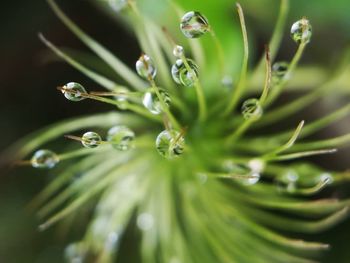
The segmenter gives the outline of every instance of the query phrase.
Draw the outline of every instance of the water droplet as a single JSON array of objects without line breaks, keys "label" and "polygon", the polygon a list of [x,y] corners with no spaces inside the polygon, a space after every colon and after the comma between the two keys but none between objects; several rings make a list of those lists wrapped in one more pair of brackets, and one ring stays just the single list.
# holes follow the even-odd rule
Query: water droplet
[{"label": "water droplet", "polygon": [[174,130],[165,130],[159,134],[156,140],[156,147],[159,153],[163,156],[168,159],[171,159],[178,156],[182,154],[184,150],[185,142],[184,137],[178,132]]},{"label": "water droplet", "polygon": [[59,157],[53,152],[49,150],[39,150],[35,152],[31,160],[31,163],[34,168],[46,168],[50,169],[54,167],[59,161]]},{"label": "water droplet", "polygon": [[178,45],[176,45],[173,50],[173,55],[178,58],[181,58],[184,54],[184,48],[182,46]]},{"label": "water droplet", "polygon": [[261,177],[259,173],[255,173],[255,172],[253,173],[249,173],[251,174],[247,175],[247,178],[242,179],[242,183],[246,185],[253,185],[259,182],[260,181],[260,177]]},{"label": "water droplet", "polygon": [[332,184],[334,180],[333,176],[329,173],[323,173],[319,176],[319,180],[322,181],[326,182],[328,184]]},{"label": "water droplet", "polygon": [[287,74],[289,67],[289,63],[287,62],[283,62],[283,61],[281,62],[277,62],[273,64],[272,69],[272,87],[278,85],[283,79],[287,79],[289,77],[285,75]]},{"label": "water droplet", "polygon": [[157,70],[152,59],[147,55],[143,53],[136,63],[136,69],[138,74],[143,78],[148,80],[150,79],[154,79],[156,75],[157,71]]},{"label": "water droplet", "polygon": [[198,173],[197,175],[198,181],[201,183],[199,184],[204,184],[202,185],[206,184],[206,183],[208,179],[208,175],[204,173]]},{"label": "water droplet", "polygon": [[298,174],[293,170],[289,170],[285,173],[284,173],[275,179],[277,179],[277,187],[280,192],[285,192],[292,193],[296,190],[297,184],[297,182],[299,178]]},{"label": "water droplet", "polygon": [[108,132],[107,136],[107,140],[112,143],[113,147],[118,150],[123,151],[129,150],[135,137],[135,133],[132,130],[125,126],[119,125],[120,126],[115,126],[111,128]]},{"label": "water droplet", "polygon": [[231,89],[233,85],[233,80],[231,76],[227,75],[223,77],[221,81],[221,82],[223,86],[228,88]]},{"label": "water droplet", "polygon": [[172,67],[171,71],[172,75],[173,78],[176,83],[181,84],[185,86],[193,86],[193,85],[198,77],[198,67],[194,61],[190,59],[187,59],[187,60],[189,67],[193,70],[189,71],[188,71],[185,65],[181,59],[178,59]]},{"label": "water droplet", "polygon": [[123,110],[127,109],[128,101],[127,102],[128,94],[129,90],[125,88],[119,88],[115,90],[116,93],[120,93],[121,94],[114,97],[117,100],[118,104],[118,108],[122,110]]},{"label": "water droplet", "polygon": [[184,35],[189,38],[197,38],[209,31],[209,24],[207,18],[198,12],[194,11],[190,11],[183,16],[181,20],[180,28]]},{"label": "water droplet", "polygon": [[119,242],[120,238],[119,234],[116,232],[110,232],[107,237],[107,238],[105,242],[105,250],[111,252],[115,250],[116,250],[117,247]]},{"label": "water droplet", "polygon": [[154,225],[154,218],[151,214],[147,213],[141,213],[137,218],[137,226],[143,231],[147,231],[151,229]]},{"label": "water droplet", "polygon": [[128,0],[108,0],[108,2],[110,6],[114,11],[119,12],[125,8],[128,4]]},{"label": "water droplet", "polygon": [[72,243],[65,248],[64,255],[67,262],[72,263],[83,263],[86,255],[86,249],[83,243]]},{"label": "water droplet", "polygon": [[248,120],[248,119],[257,120],[262,116],[263,112],[263,110],[258,99],[253,98],[245,101],[242,106],[242,113],[244,118]]},{"label": "water droplet", "polygon": [[299,44],[303,43],[306,44],[310,42],[312,35],[312,27],[310,23],[306,18],[302,18],[302,19],[294,23],[291,28],[291,35],[294,41]]},{"label": "water droplet", "polygon": [[95,148],[99,146],[102,140],[99,134],[98,134],[94,132],[86,132],[82,137],[82,143],[84,147],[89,148]]},{"label": "water droplet", "polygon": [[63,87],[62,92],[67,99],[71,101],[77,102],[82,100],[85,98],[80,95],[83,93],[87,93],[85,89],[81,84],[73,82],[70,82]]},{"label": "water droplet", "polygon": [[[162,105],[155,91],[153,90],[152,90],[145,93],[143,99],[143,105],[153,114],[157,115],[161,113],[162,111]],[[168,107],[171,101],[169,94],[164,90],[163,89],[159,89],[159,92],[164,102]]]}]

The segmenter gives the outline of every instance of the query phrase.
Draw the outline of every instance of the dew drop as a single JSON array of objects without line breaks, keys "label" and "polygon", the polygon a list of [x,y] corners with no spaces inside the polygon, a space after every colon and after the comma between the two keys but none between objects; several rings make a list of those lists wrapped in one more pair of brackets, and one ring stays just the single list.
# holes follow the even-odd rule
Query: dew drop
[{"label": "dew drop", "polygon": [[156,148],[159,153],[159,154],[168,159],[172,159],[182,154],[184,150],[185,142],[184,137],[178,132],[174,130],[165,130],[160,133],[156,139]]},{"label": "dew drop", "polygon": [[83,263],[86,255],[86,249],[83,243],[72,243],[65,248],[64,255],[67,262],[72,263]]},{"label": "dew drop", "polygon": [[301,43],[306,44],[310,42],[312,35],[312,27],[310,23],[306,18],[302,18],[302,19],[294,23],[291,28],[291,35],[293,39],[296,43],[301,44]]},{"label": "dew drop", "polygon": [[59,158],[56,153],[53,152],[49,150],[40,150],[36,151],[31,159],[31,163],[34,168],[45,168],[49,169],[54,168],[57,163],[59,162]]},{"label": "dew drop", "polygon": [[173,54],[175,57],[180,58],[183,56],[184,56],[184,48],[182,46],[178,45],[176,45],[173,50]]},{"label": "dew drop", "polygon": [[193,70],[189,71],[188,71],[186,66],[181,59],[178,59],[172,67],[171,72],[173,78],[176,83],[186,86],[193,86],[198,77],[198,67],[196,63],[192,60],[191,59],[187,59],[187,60],[189,67]]},{"label": "dew drop", "polygon": [[107,140],[112,143],[113,147],[118,150],[123,151],[129,150],[131,148],[133,140],[135,139],[135,134],[132,130],[125,126],[121,125],[117,126],[115,126],[111,128],[108,132],[107,136]]},{"label": "dew drop", "polygon": [[248,120],[256,120],[260,119],[263,113],[263,110],[258,99],[253,98],[245,101],[242,106],[242,113],[244,118]]},{"label": "dew drop", "polygon": [[289,63],[287,62],[277,62],[273,64],[272,69],[272,80],[273,84],[277,84],[278,83],[284,78],[285,78],[289,68]]},{"label": "dew drop", "polygon": [[126,110],[127,108],[128,103],[127,98],[128,98],[127,93],[128,95],[129,90],[125,88],[119,88],[114,91],[121,94],[114,97],[116,100],[118,104],[118,108],[122,110]]},{"label": "dew drop", "polygon": [[156,75],[157,71],[157,70],[152,59],[147,55],[146,54],[142,54],[136,63],[136,70],[139,76],[140,76],[145,79],[149,80],[150,79],[154,79]]},{"label": "dew drop", "polygon": [[277,178],[277,187],[280,192],[284,192],[293,193],[296,189],[299,178],[298,174],[293,170],[289,170],[285,173],[284,173],[278,177]]},{"label": "dew drop", "polygon": [[70,82],[63,87],[62,92],[67,99],[71,101],[77,102],[82,100],[85,98],[80,94],[84,93],[87,93],[85,89],[81,84],[73,82]]},{"label": "dew drop", "polygon": [[190,11],[183,16],[181,20],[180,28],[183,34],[188,38],[197,38],[209,31],[209,24],[207,18],[200,13],[195,11]]},{"label": "dew drop", "polygon": [[221,82],[223,86],[229,89],[231,89],[233,85],[233,78],[231,76],[227,75],[226,75],[222,78]]},{"label": "dew drop", "polygon": [[111,252],[115,251],[118,246],[119,240],[120,240],[120,236],[119,236],[118,232],[110,232],[107,236],[105,243],[105,250]]},{"label": "dew drop", "polygon": [[119,12],[123,10],[128,4],[128,0],[108,0],[108,2],[110,6],[114,11]]},{"label": "dew drop", "polygon": [[[147,109],[153,114],[157,115],[161,113],[162,111],[162,105],[155,91],[152,90],[145,93],[143,99],[143,104],[145,107]],[[159,92],[165,104],[169,107],[171,100],[169,94],[163,89],[159,89]]]},{"label": "dew drop", "polygon": [[154,224],[154,218],[151,214],[147,213],[141,213],[137,218],[137,226],[143,231],[147,231],[153,228]]},{"label": "dew drop", "polygon": [[98,147],[101,143],[102,139],[101,139],[100,135],[94,132],[87,132],[83,134],[82,139],[82,143],[84,147],[89,148],[94,148]]},{"label": "dew drop", "polygon": [[256,184],[260,181],[260,177],[261,177],[259,173],[250,173],[247,177],[246,179],[242,179],[242,183],[246,185],[252,185]]}]

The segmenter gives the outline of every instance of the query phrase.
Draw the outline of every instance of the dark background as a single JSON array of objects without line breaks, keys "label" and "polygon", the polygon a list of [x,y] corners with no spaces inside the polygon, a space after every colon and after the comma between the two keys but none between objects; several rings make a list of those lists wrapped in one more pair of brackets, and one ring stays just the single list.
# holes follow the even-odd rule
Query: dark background
[{"label": "dark background", "polygon": [[[87,50],[56,18],[43,0],[28,1],[20,0],[16,1],[5,1],[1,4],[0,17],[0,127],[1,133],[0,152],[19,138],[44,126],[66,118],[108,110],[108,106],[86,101],[78,105],[68,102],[56,91],[55,87],[70,81],[80,82],[95,85],[91,81],[64,63],[47,63],[49,53],[42,43],[38,40],[37,33],[42,31],[53,43],[81,50]],[[28,169],[21,168],[10,172],[4,170],[0,171],[0,263],[30,263],[63,262],[62,252],[65,242],[56,229],[40,233],[36,230],[38,223],[32,213],[25,210],[26,205],[30,200],[46,183],[49,178]],[[321,25],[313,41],[317,43],[305,56],[304,60],[326,65],[341,55],[341,51],[350,43],[350,4],[345,1],[293,1],[291,17],[298,17],[304,14],[309,14],[313,20]],[[100,12],[87,1],[58,1],[64,10],[84,29],[133,67],[134,61],[139,55],[140,51],[131,36],[120,26]],[[348,246],[350,239],[350,222],[348,221],[339,225],[330,231],[318,236],[310,236],[310,239],[320,239],[325,242],[332,242],[334,249],[330,252],[325,254],[323,262],[336,262],[343,263],[350,262],[350,252]],[[265,42],[273,24],[268,9],[260,8],[262,1],[247,1],[248,15],[256,35],[256,45]],[[332,158],[329,165],[337,169],[348,168],[348,152],[343,152]],[[289,39],[286,37],[285,48],[279,56],[286,57],[291,55]],[[262,21],[267,21],[271,26],[262,26]],[[271,7],[273,11],[277,1],[266,1],[275,5]],[[347,186],[343,186],[343,192],[347,192]],[[253,16],[257,9],[257,16]]]}]

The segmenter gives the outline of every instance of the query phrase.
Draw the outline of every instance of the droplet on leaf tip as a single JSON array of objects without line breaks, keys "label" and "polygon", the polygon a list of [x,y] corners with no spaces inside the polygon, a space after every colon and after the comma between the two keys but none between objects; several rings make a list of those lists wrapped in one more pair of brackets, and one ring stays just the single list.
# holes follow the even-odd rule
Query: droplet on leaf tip
[{"label": "droplet on leaf tip", "polygon": [[195,11],[190,11],[183,16],[181,20],[180,28],[183,34],[188,38],[197,38],[208,32],[210,28],[209,25],[207,18],[200,13]]}]

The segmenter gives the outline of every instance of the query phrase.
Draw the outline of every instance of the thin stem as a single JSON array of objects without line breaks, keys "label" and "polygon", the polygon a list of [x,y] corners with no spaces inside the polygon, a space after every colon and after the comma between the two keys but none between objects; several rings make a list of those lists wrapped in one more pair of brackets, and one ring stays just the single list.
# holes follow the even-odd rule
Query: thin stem
[{"label": "thin stem", "polygon": [[[63,93],[68,92],[66,93],[77,94],[84,98],[90,99],[101,102],[113,105],[119,108],[121,104],[117,101],[110,99],[93,95],[92,95],[88,93],[83,93],[77,92],[73,90],[67,89],[63,86],[64,87],[57,87],[57,89]],[[159,121],[158,117],[154,115],[144,111],[143,109],[136,105],[133,105],[125,101],[124,103],[123,101],[123,107],[124,105],[125,109],[130,110],[141,115],[150,119]]]},{"label": "thin stem", "polygon": [[266,53],[265,51],[266,70],[266,73],[265,82],[262,94],[259,100],[259,101],[262,107],[265,104],[267,97],[268,96],[271,84],[272,73],[271,64],[270,51],[268,46],[266,46],[265,49]]},{"label": "thin stem", "polygon": [[212,28],[210,26],[209,30],[211,34],[215,47],[218,58],[218,59],[220,74],[223,77],[226,73],[224,55],[223,49],[221,44],[218,38]]},{"label": "thin stem", "polygon": [[247,33],[244,16],[244,14],[241,6],[238,3],[236,4],[242,31],[244,47],[244,54],[241,72],[240,79],[238,83],[236,88],[233,89],[232,95],[229,101],[229,103],[224,113],[225,116],[229,115],[232,111],[237,105],[246,86],[246,80],[248,68],[249,51],[249,47]]},{"label": "thin stem", "polygon": [[269,105],[273,103],[278,97],[289,80],[298,64],[300,60],[307,45],[307,43],[301,43],[298,47],[297,51],[288,67],[288,69],[282,80],[274,87],[273,92],[272,92],[270,97],[266,103]]},{"label": "thin stem", "polygon": [[[269,48],[267,46],[266,49],[266,75],[265,82],[262,94],[259,100],[261,107],[263,107],[269,93],[270,86],[271,82],[271,64]],[[249,128],[253,123],[257,121],[258,120],[252,119],[247,119],[249,120],[244,120],[243,124],[231,135],[228,138],[228,140],[229,144],[233,143],[233,142],[238,140]]]},{"label": "thin stem", "polygon": [[39,39],[53,52],[59,57],[66,62],[79,71],[87,76],[91,79],[105,88],[109,90],[113,90],[115,86],[117,86],[118,85],[114,82],[103,76],[96,73],[90,69],[81,64],[68,55],[62,51],[56,46],[48,40],[40,33],[39,34]]},{"label": "thin stem", "polygon": [[301,121],[298,126],[297,128],[292,135],[288,142],[270,153],[266,154],[265,157],[267,158],[271,156],[275,156],[278,154],[287,150],[294,145],[295,142],[299,136],[301,132],[304,125],[304,121]]},{"label": "thin stem", "polygon": [[227,139],[228,146],[229,145],[230,145],[239,139],[249,128],[255,121],[256,120],[250,119],[246,120],[245,120],[242,125],[239,126],[238,129],[234,130],[236,131],[230,135]]},{"label": "thin stem", "polygon": [[320,150],[301,152],[295,153],[278,156],[268,157],[264,157],[263,160],[268,161],[286,161],[295,159],[300,158],[317,155],[326,154],[331,154],[337,152],[337,149],[326,149],[324,150]]},{"label": "thin stem", "polygon": [[192,68],[190,66],[184,54],[181,57],[181,59],[185,66],[187,70],[191,75],[195,77],[195,80],[194,85],[198,100],[199,110],[199,119],[202,123],[203,122],[206,120],[207,116],[207,107],[204,92],[199,80],[196,74]]},{"label": "thin stem", "polygon": [[322,148],[331,147],[346,147],[350,142],[350,134],[347,134],[345,135],[329,139],[315,141],[296,144],[294,147],[295,150],[311,150],[316,149],[322,147]]},{"label": "thin stem", "polygon": [[171,123],[174,127],[174,128],[178,130],[182,127],[181,126],[169,109],[167,105],[164,100],[164,99],[159,90],[159,89],[152,78],[150,76],[149,81],[150,83],[152,88],[153,88],[159,100],[163,111],[166,115]]},{"label": "thin stem", "polygon": [[[289,0],[281,0],[279,14],[273,34],[269,44],[271,52],[271,61],[274,61],[281,43],[283,36],[283,31],[285,27],[288,14],[289,10]],[[261,71],[263,71],[264,57],[262,57],[258,65],[254,71],[253,75],[255,76],[257,74]]]}]

